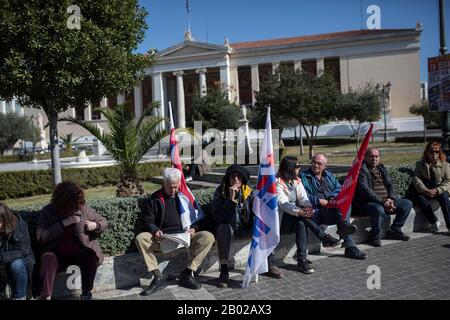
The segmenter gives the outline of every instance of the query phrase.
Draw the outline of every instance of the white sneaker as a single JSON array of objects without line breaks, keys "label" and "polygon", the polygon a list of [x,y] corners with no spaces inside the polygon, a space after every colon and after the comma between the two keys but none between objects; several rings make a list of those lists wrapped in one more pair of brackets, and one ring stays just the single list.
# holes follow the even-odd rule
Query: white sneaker
[{"label": "white sneaker", "polygon": [[433,233],[437,233],[439,231],[440,223],[439,221],[435,221],[437,222],[433,224],[431,224],[431,232]]},{"label": "white sneaker", "polygon": [[188,176],[185,180],[187,183],[189,181],[193,181],[192,177],[190,176]]}]

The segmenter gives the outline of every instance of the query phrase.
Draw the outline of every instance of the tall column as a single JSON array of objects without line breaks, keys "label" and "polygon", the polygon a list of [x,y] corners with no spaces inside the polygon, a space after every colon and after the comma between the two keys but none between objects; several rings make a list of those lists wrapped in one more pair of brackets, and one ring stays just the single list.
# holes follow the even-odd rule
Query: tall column
[{"label": "tall column", "polygon": [[273,62],[272,65],[272,71],[274,75],[278,69],[280,65],[280,62]]},{"label": "tall column", "polygon": [[[100,108],[107,108],[108,106],[108,99],[109,98],[105,97],[100,100]],[[100,114],[100,118],[101,120],[105,120],[106,119],[104,115],[101,112]]]},{"label": "tall column", "polygon": [[14,97],[10,102],[11,113],[16,113],[16,101]]},{"label": "tall column", "polygon": [[[160,106],[158,116],[165,118],[165,101],[164,90],[162,73],[160,72],[152,74],[153,95],[153,102],[158,101],[160,102]],[[165,123],[164,121],[161,125],[161,129],[165,129]]]},{"label": "tall column", "polygon": [[206,74],[207,70],[206,68],[202,68],[200,69],[196,69],[195,71],[198,75],[199,73],[199,80],[200,96],[202,97],[206,95],[207,91]]},{"label": "tall column", "polygon": [[[231,84],[230,68],[229,63],[229,58],[227,55],[226,61],[226,65],[220,67],[220,80],[223,87],[222,86],[222,90],[226,91],[230,90]],[[228,100],[230,100],[230,95],[228,91]]]},{"label": "tall column", "polygon": [[125,102],[125,96],[124,94],[121,94],[117,95],[117,103],[118,105],[126,103]]},{"label": "tall column", "polygon": [[84,119],[87,121],[91,121],[92,119],[92,107],[91,103],[88,103],[88,106],[85,108],[84,113]]},{"label": "tall column", "polygon": [[142,81],[138,86],[134,88],[134,104],[135,118],[138,119],[142,117],[143,112],[142,91]]},{"label": "tall column", "polygon": [[0,100],[0,113],[5,114],[6,114],[6,101],[2,100]]},{"label": "tall column", "polygon": [[322,75],[325,69],[324,64],[324,58],[318,58],[316,59],[317,67],[317,74],[318,76]]},{"label": "tall column", "polygon": [[258,66],[257,64],[255,65],[251,65],[251,75],[252,93],[252,104],[253,106],[256,102],[255,92],[259,92],[259,73]]},{"label": "tall column", "polygon": [[174,72],[173,75],[177,76],[177,107],[178,121],[178,125],[177,123],[178,128],[184,128],[186,127],[185,122],[185,99],[184,92],[183,77],[184,71],[177,71],[179,72]]},{"label": "tall column", "polygon": [[75,108],[69,108],[69,116],[73,118],[76,118],[76,112]]},{"label": "tall column", "polygon": [[302,70],[302,60],[298,60],[294,61],[294,69],[297,70]]}]

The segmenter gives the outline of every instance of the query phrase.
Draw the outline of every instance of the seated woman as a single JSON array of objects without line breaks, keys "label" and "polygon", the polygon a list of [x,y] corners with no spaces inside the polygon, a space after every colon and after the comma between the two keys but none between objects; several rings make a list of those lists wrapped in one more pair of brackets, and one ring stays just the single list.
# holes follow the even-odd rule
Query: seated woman
[{"label": "seated woman", "polygon": [[232,238],[250,237],[253,220],[253,202],[252,189],[248,184],[250,177],[248,170],[244,167],[237,164],[233,164],[227,170],[222,182],[216,190],[214,194],[213,203],[213,218],[217,226],[216,239],[219,256],[220,269],[219,284],[220,287],[228,287],[229,281],[228,263],[230,246]]},{"label": "seated woman", "polygon": [[312,264],[307,258],[308,234],[308,227],[320,239],[323,245],[329,247],[339,245],[339,240],[332,237],[324,232],[312,218],[314,214],[311,202],[309,200],[305,189],[299,176],[300,169],[300,165],[297,161],[297,158],[293,156],[286,156],[281,161],[277,175],[277,189],[279,216],[281,221],[280,226],[281,233],[291,233],[295,231],[297,251],[297,259],[298,271],[306,274],[310,274],[314,272]]},{"label": "seated woman", "polygon": [[106,230],[108,224],[105,218],[100,215],[85,203],[84,193],[80,186],[72,182],[64,182],[57,185],[53,193],[51,203],[44,207],[40,214],[36,232],[38,241],[41,245],[42,254],[40,260],[40,282],[41,286],[40,299],[51,299],[55,274],[59,271],[65,270],[70,265],[79,265],[81,273],[82,300],[92,300],[92,291],[97,268],[103,261],[103,253],[97,240],[102,232]]},{"label": "seated woman", "polygon": [[15,300],[26,300],[27,293],[35,260],[31,247],[27,224],[18,214],[14,214],[5,204],[0,203],[0,266],[5,266],[8,281],[12,288],[12,298]]},{"label": "seated woman", "polygon": [[426,147],[421,161],[417,162],[414,175],[412,182],[414,198],[412,197],[416,205],[418,205],[425,214],[427,219],[431,225],[431,232],[436,233],[439,229],[440,223],[433,211],[432,200],[438,200],[444,217],[447,229],[450,231],[450,203],[449,199],[450,177],[450,166],[438,142],[429,142]]}]

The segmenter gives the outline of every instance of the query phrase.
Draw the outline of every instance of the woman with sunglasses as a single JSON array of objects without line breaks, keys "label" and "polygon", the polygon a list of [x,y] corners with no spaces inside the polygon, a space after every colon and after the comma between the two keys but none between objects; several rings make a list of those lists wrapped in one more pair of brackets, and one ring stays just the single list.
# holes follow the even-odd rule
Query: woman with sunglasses
[{"label": "woman with sunglasses", "polygon": [[446,157],[441,148],[441,144],[437,142],[433,141],[428,143],[423,154],[422,160],[416,163],[415,173],[412,182],[415,204],[419,206],[426,216],[431,225],[431,230],[434,234],[439,230],[440,222],[434,213],[433,202],[439,202],[446,224],[446,228],[450,230],[450,220],[449,222],[450,208],[449,194],[450,184],[450,166],[446,159]]}]

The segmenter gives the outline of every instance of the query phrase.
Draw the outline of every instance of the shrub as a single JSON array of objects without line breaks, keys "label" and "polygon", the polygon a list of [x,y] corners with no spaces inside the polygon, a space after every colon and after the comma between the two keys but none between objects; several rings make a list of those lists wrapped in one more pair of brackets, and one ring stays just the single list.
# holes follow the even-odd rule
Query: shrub
[{"label": "shrub", "polygon": [[[138,204],[139,200],[145,197],[129,197],[123,198],[101,199],[88,201],[88,204],[108,220],[108,228],[101,236],[99,242],[104,254],[109,256],[113,256],[135,251],[134,241],[136,226],[139,216],[139,209]],[[40,207],[29,207],[25,209],[17,211],[24,219],[28,223],[30,236],[34,248],[36,241],[36,227],[39,215]],[[208,207],[213,199],[214,188],[202,189],[192,191],[205,213],[208,215],[209,211]]]},{"label": "shrub", "polygon": [[[50,170],[33,170],[29,171],[0,172],[0,200],[38,195],[51,193],[53,189],[52,174]],[[68,168],[62,170],[62,176],[63,180],[70,180],[78,183],[83,188],[91,188],[99,186],[108,186],[115,185],[119,180],[119,176],[120,170],[118,166],[109,166],[107,167],[83,168]],[[143,182],[154,176],[161,175],[163,168],[170,166],[170,162],[152,162],[137,165],[140,178]]]}]

